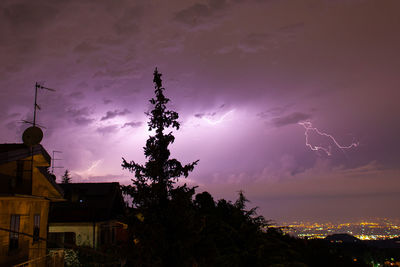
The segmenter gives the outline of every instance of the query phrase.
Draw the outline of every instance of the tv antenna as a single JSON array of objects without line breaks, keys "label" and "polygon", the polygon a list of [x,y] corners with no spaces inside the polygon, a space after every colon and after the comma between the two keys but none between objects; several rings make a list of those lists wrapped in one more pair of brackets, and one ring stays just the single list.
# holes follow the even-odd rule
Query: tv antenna
[{"label": "tv antenna", "polygon": [[[35,88],[34,109],[34,113],[33,122],[31,122],[24,120],[21,122],[27,123],[32,125],[33,126],[27,128],[24,132],[22,137],[23,141],[24,144],[31,147],[40,143],[43,137],[43,133],[41,129],[40,128],[36,126],[36,117],[37,109],[41,109],[37,102],[37,99],[38,89],[42,89],[50,91],[57,91],[54,89],[45,87],[39,83],[37,81],[35,84]],[[39,126],[45,128],[44,126],[38,125]]]},{"label": "tv antenna", "polygon": [[34,146],[39,145],[43,137],[43,132],[40,127],[36,127],[36,117],[37,109],[41,110],[40,109],[40,107],[37,103],[37,97],[38,89],[42,89],[50,91],[57,91],[54,89],[48,88],[44,86],[37,82],[35,84],[35,90],[34,109],[34,113],[33,122],[23,121],[26,123],[32,124],[32,126],[28,127],[24,132],[22,136],[23,143],[27,146],[30,147],[31,153],[31,184],[33,179],[34,161]]},{"label": "tv antenna", "polygon": [[36,125],[36,117],[37,109],[41,110],[40,106],[37,103],[37,95],[38,89],[42,89],[54,92],[55,91],[57,91],[54,89],[45,87],[40,84],[41,83],[36,82],[35,85],[35,93],[34,112],[33,123],[33,127],[37,126]]},{"label": "tv antenna", "polygon": [[51,171],[53,175],[54,173],[54,169],[59,168],[65,168],[61,166],[55,166],[55,161],[58,160],[63,160],[61,159],[56,159],[55,157],[55,153],[62,153],[62,151],[54,150],[52,152],[52,169]]}]

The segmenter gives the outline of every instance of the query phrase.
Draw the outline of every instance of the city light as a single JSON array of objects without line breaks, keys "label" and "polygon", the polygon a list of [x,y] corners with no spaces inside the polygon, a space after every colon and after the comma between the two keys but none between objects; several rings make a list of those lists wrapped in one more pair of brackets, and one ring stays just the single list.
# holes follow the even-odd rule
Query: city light
[{"label": "city light", "polygon": [[363,220],[358,222],[335,223],[329,222],[322,223],[300,222],[283,223],[282,226],[284,226],[282,229],[284,233],[301,238],[323,239],[329,235],[343,233],[349,234],[361,240],[378,240],[391,239],[400,237],[400,222],[382,218],[377,218],[367,221]]}]

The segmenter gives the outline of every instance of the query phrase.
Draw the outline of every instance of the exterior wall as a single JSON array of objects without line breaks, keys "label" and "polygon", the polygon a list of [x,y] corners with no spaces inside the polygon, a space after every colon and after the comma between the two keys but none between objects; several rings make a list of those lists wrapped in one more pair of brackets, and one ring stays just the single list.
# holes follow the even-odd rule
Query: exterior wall
[{"label": "exterior wall", "polygon": [[[49,233],[75,233],[75,239],[76,237],[75,245],[80,246],[84,246],[93,247],[93,223],[85,222],[87,223],[49,223]],[[127,225],[116,221],[108,221],[104,222],[97,222],[94,227],[95,237],[95,248],[97,249],[101,247],[101,243],[105,241],[110,245],[112,241],[110,235],[112,232],[111,228],[115,228],[114,235],[114,244],[120,241],[126,241],[127,235]],[[106,240],[101,240],[102,230],[107,231],[109,235]]]},{"label": "exterior wall", "polygon": [[[13,161],[5,163],[0,166],[0,174],[6,174],[4,175],[14,176],[16,175],[17,163],[16,161]],[[25,164],[25,169],[28,170],[28,166],[29,164],[29,171],[30,169],[30,162],[28,163],[27,160],[29,159],[22,159],[24,160],[26,165]]]},{"label": "exterior wall", "polygon": [[[39,147],[40,153],[33,156],[25,156],[28,154],[23,150],[9,151],[1,155],[4,163],[0,164],[0,266],[9,266],[27,261],[35,261],[39,258],[46,257],[46,250],[47,228],[50,199],[56,201],[64,200],[62,195],[57,189],[37,167],[48,167],[50,163],[50,159],[48,153],[41,147]],[[10,237],[11,217],[13,215],[19,216],[19,224],[18,247],[10,251]],[[39,239],[34,238],[35,215],[39,215],[39,232],[35,232],[35,237],[39,237]],[[35,266],[46,266],[43,264],[35,264]]]},{"label": "exterior wall", "polygon": [[[17,161],[12,161],[5,163],[1,164],[0,169],[0,173],[8,175],[15,176],[16,167]],[[34,167],[40,166],[43,167],[50,166],[50,163],[45,160],[43,156],[44,155],[38,154],[33,156],[33,163]],[[31,157],[25,157],[27,158],[22,158],[19,160],[25,161],[26,165],[25,166],[26,171],[31,169]],[[29,173],[30,175],[30,172],[26,172]]]},{"label": "exterior wall", "polygon": [[[85,223],[51,223],[49,226],[49,233],[64,233],[71,232],[75,233],[75,236],[76,240],[75,245],[80,246],[86,246],[93,247],[93,223],[87,223],[83,222]],[[94,247],[97,247],[98,241],[98,237],[99,227],[98,223],[96,223],[95,228],[95,242],[96,246]]]},{"label": "exterior wall", "polygon": [[36,167],[34,170],[32,185],[32,195],[50,198],[55,198],[62,199],[62,196],[47,179]]},{"label": "exterior wall", "polygon": [[42,155],[34,155],[33,160],[33,175],[31,174],[32,164],[32,158],[28,157],[20,160],[23,164],[22,180],[17,182],[15,190],[10,188],[11,182],[11,178],[15,178],[13,179],[16,180],[17,166],[17,161],[13,161],[5,163],[0,165],[0,183],[1,187],[0,189],[0,193],[11,193],[24,194],[44,197],[53,198],[57,198],[62,199],[62,196],[47,179],[40,171],[37,167],[47,167],[50,165],[44,159]]},{"label": "exterior wall", "polygon": [[[17,161],[8,162],[0,165],[0,178],[1,176],[0,183],[1,186],[0,191],[2,193],[10,193],[27,194],[31,194],[32,189],[31,176],[31,162],[26,159],[23,159],[23,168],[21,180],[19,182],[16,176],[17,170]],[[14,186],[10,185],[14,182]]]},{"label": "exterior wall", "polygon": [[[17,263],[31,259],[46,256],[46,250],[47,226],[49,206],[49,201],[42,198],[10,196],[8,197],[0,197],[0,263],[5,265]],[[19,215],[20,219],[18,243],[18,249],[10,252],[9,247],[10,233],[7,231],[10,227],[11,215]],[[33,242],[34,221],[34,217],[36,214],[40,215],[39,241]]]}]

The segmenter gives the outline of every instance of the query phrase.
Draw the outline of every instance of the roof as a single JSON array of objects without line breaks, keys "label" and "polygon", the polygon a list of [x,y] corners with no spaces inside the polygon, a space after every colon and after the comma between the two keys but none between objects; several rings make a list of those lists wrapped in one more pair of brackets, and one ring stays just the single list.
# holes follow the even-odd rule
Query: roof
[{"label": "roof", "polygon": [[52,203],[49,215],[49,222],[92,222],[97,221],[120,220],[125,216],[125,206],[119,183],[114,182],[112,183],[76,183],[58,184],[64,192],[64,198],[68,200],[65,202]]},{"label": "roof", "polygon": [[64,193],[62,189],[55,181],[55,176],[50,173],[46,167],[37,167],[39,170],[43,175],[57,191],[63,196]]},{"label": "roof", "polygon": [[0,144],[0,164],[5,163],[32,156],[32,151],[34,156],[35,155],[42,154],[46,161],[50,164],[51,158],[47,151],[43,148],[43,146],[39,144],[32,147],[26,146],[25,144],[21,143],[12,143],[8,144]]}]

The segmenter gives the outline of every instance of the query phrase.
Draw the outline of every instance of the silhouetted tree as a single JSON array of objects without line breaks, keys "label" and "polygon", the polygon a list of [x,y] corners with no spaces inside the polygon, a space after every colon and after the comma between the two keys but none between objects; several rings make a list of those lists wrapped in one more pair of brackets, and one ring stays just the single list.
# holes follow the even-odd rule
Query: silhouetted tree
[{"label": "silhouetted tree", "polygon": [[188,264],[192,260],[184,256],[191,254],[185,252],[189,242],[187,233],[193,232],[194,222],[194,214],[191,209],[194,192],[194,188],[190,188],[185,185],[173,187],[180,177],[187,177],[198,161],[193,162],[183,166],[176,158],[170,158],[170,152],[168,146],[174,142],[173,132],[165,133],[168,128],[179,130],[178,113],[167,109],[166,105],[170,100],[164,96],[161,75],[156,68],[154,72],[155,97],[149,100],[153,108],[147,115],[151,118],[148,123],[149,131],[155,130],[155,135],[149,136],[144,151],[147,162],[143,165],[139,164],[134,161],[128,162],[123,158],[122,167],[135,174],[132,185],[123,187],[124,192],[131,196],[133,206],[129,218],[130,239],[135,241],[128,244],[128,256],[139,266],[158,266]]},{"label": "silhouetted tree", "polygon": [[61,182],[65,184],[70,183],[71,181],[71,179],[70,174],[68,169],[66,169],[62,177],[62,178]]},{"label": "silhouetted tree", "polygon": [[171,190],[175,182],[182,176],[187,177],[190,171],[192,171],[198,161],[183,166],[177,159],[170,159],[170,153],[168,146],[173,143],[175,139],[171,132],[164,134],[164,130],[170,127],[179,130],[180,125],[178,121],[179,115],[176,111],[167,110],[166,105],[170,100],[164,96],[161,77],[162,75],[156,68],[154,72],[155,94],[155,98],[150,99],[150,102],[153,106],[153,110],[146,114],[151,117],[148,123],[149,131],[155,130],[155,135],[149,137],[144,148],[145,157],[149,160],[143,165],[139,164],[134,161],[128,162],[123,158],[123,162],[122,167],[129,170],[135,174],[135,179],[132,179],[133,185],[124,188],[133,198],[133,202],[136,207],[143,207],[154,204],[161,204],[171,196]]}]

